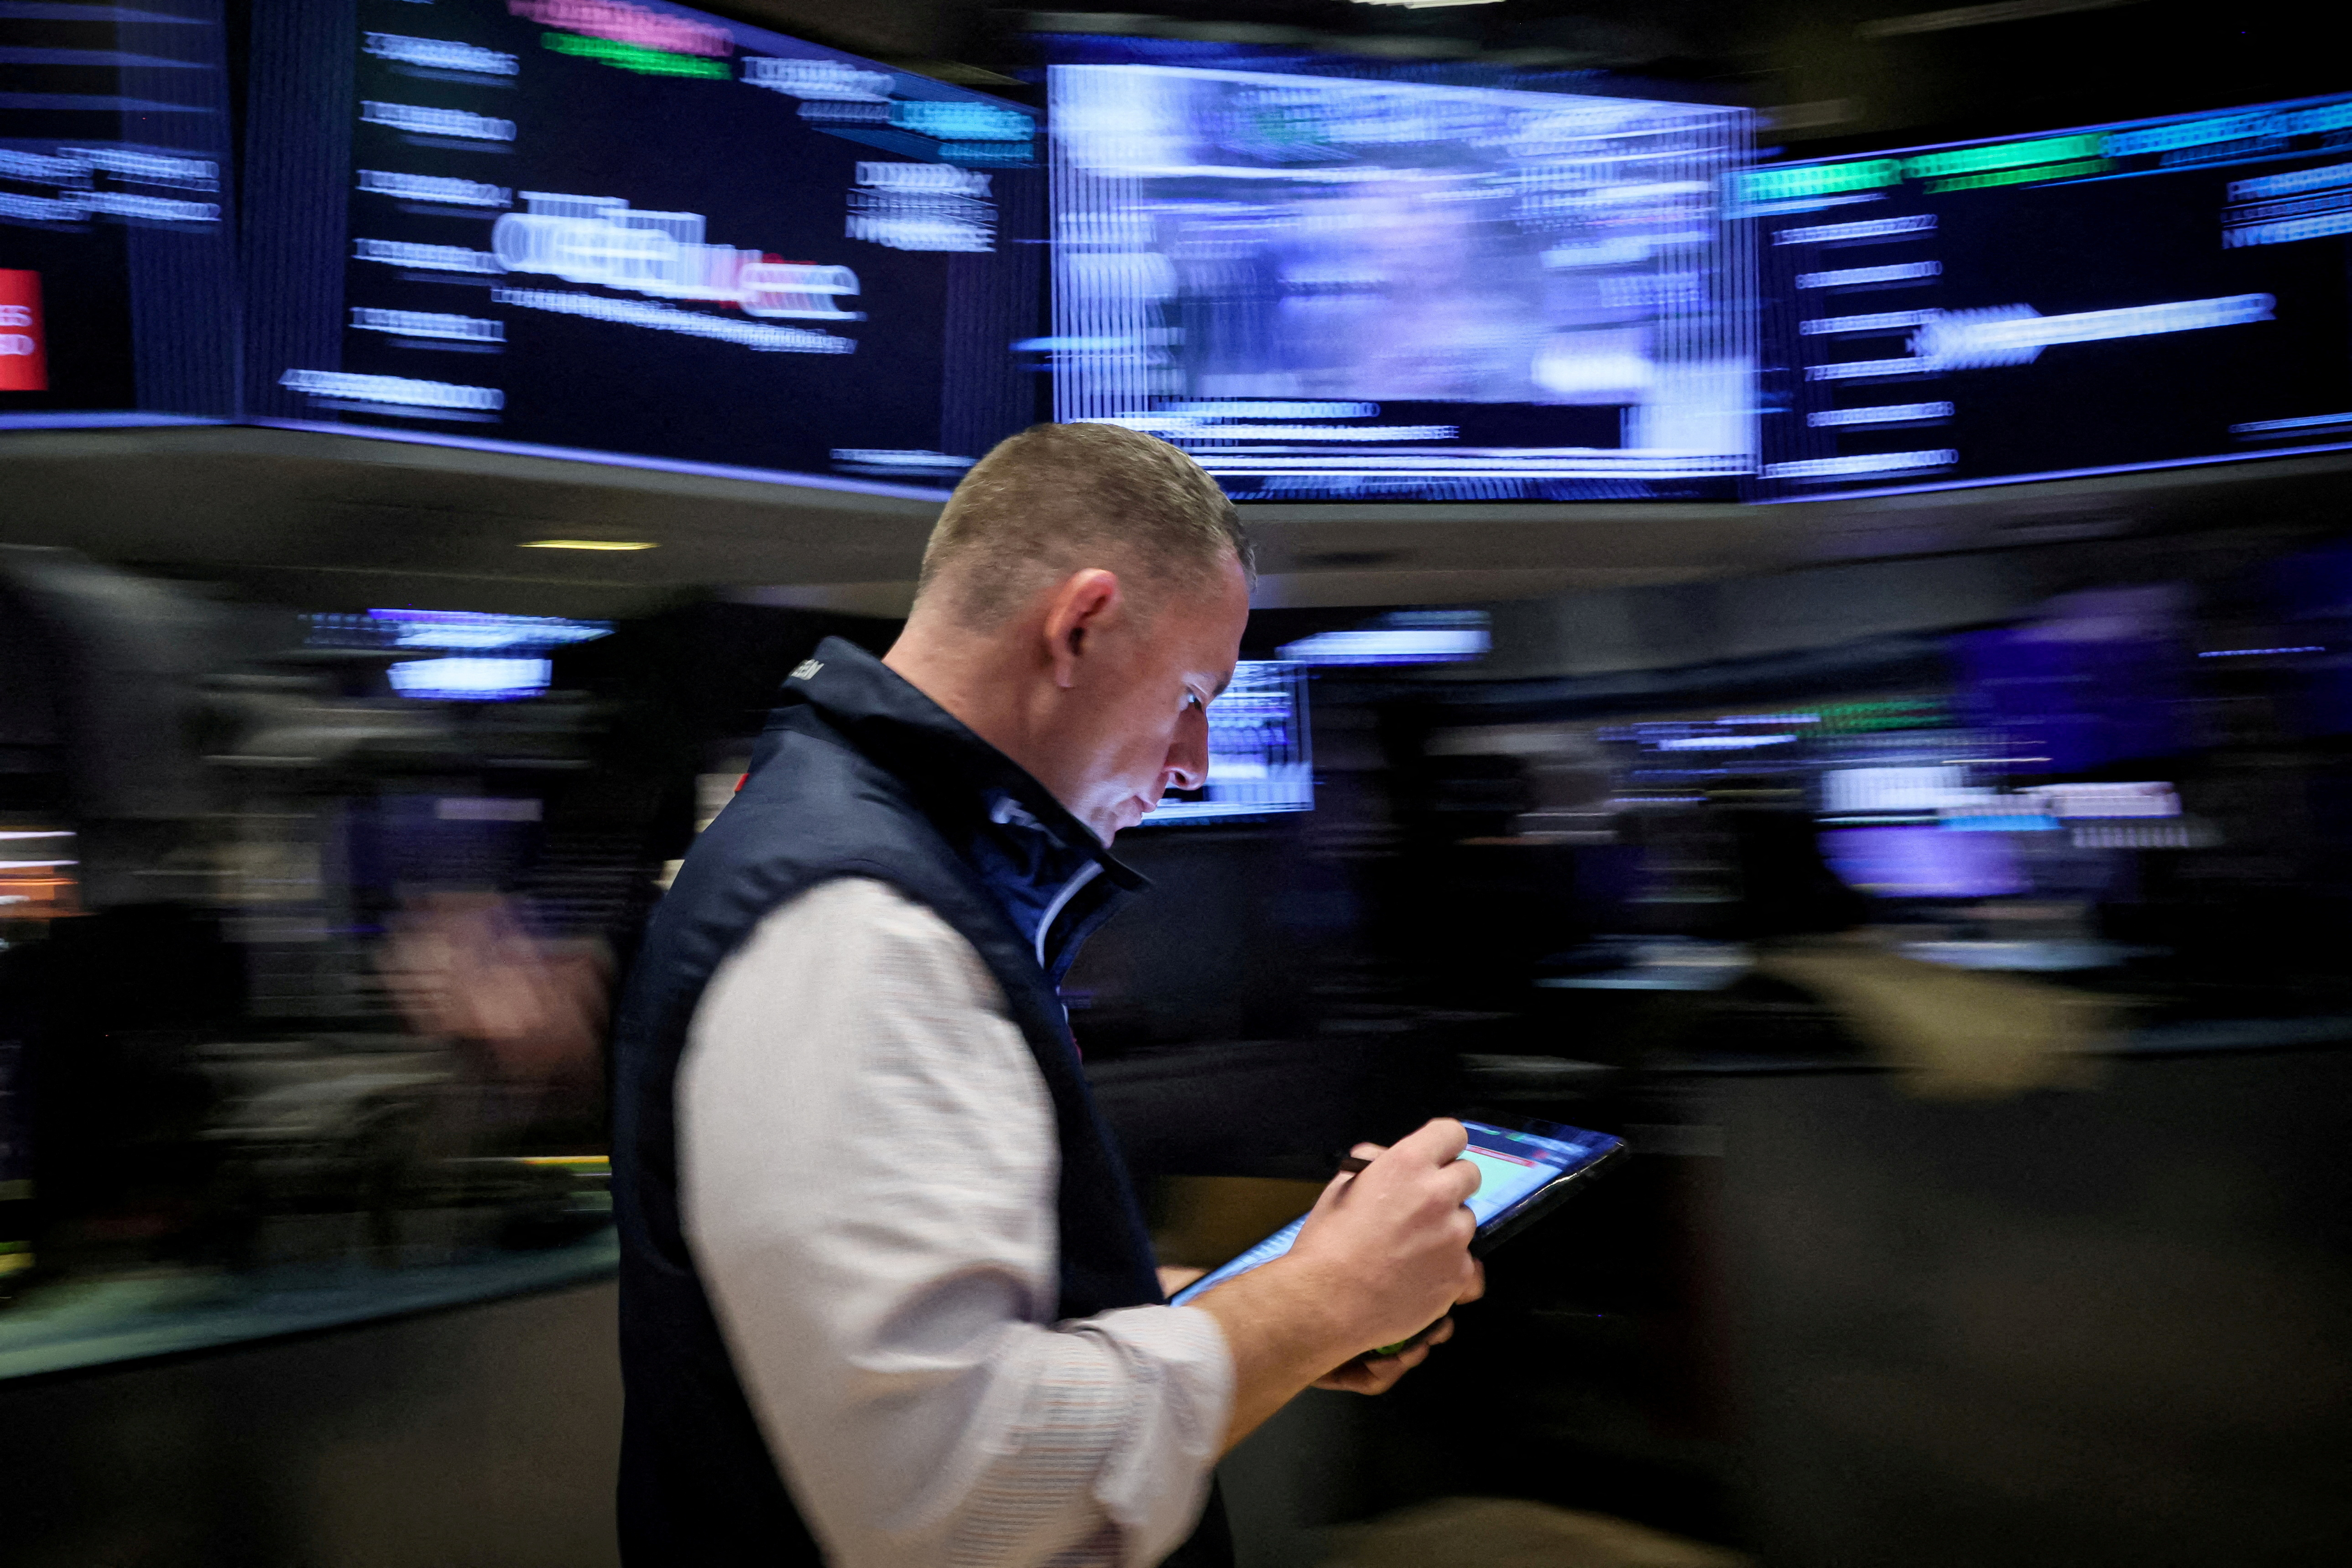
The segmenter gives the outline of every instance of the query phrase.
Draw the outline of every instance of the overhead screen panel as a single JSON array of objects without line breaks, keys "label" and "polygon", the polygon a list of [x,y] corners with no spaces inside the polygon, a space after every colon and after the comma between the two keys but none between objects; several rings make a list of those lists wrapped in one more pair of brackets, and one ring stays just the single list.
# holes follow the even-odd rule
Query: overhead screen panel
[{"label": "overhead screen panel", "polygon": [[1056,418],[1122,422],[1185,448],[1240,500],[1729,498],[1753,462],[1746,269],[1719,212],[1725,177],[1746,159],[1748,117],[1735,109],[1555,93],[1156,66],[1061,65],[1048,74],[1054,141],[1055,332],[1036,346],[1054,365]]},{"label": "overhead screen panel", "polygon": [[225,419],[236,411],[234,262],[228,209],[229,101],[219,0],[142,0],[128,5],[64,3],[0,5],[0,429]]},{"label": "overhead screen panel", "polygon": [[354,4],[257,8],[252,144],[256,310],[247,388],[250,413],[263,420],[712,471],[939,493],[994,441],[1036,418],[1036,392],[1009,347],[1038,328],[1044,178],[1034,115],[1015,105],[681,7],[607,0],[359,0]]},{"label": "overhead screen panel", "polygon": [[2352,235],[2352,96],[1755,170],[1738,177],[1742,210],[1755,219],[1766,310],[1759,500],[1788,500],[2083,474],[2352,446],[2352,311],[2347,311],[2347,235]]}]

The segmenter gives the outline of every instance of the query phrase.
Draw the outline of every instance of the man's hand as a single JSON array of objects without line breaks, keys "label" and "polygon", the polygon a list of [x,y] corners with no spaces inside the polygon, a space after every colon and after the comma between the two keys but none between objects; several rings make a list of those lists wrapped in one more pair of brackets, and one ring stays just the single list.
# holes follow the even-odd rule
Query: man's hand
[{"label": "man's hand", "polygon": [[1199,1267],[1160,1265],[1156,1270],[1160,1286],[1163,1296],[1171,1298],[1183,1289],[1203,1277],[1207,1270]]},{"label": "man's hand", "polygon": [[[1368,1353],[1347,1363],[1312,1385],[1319,1389],[1374,1395],[1386,1393],[1408,1372],[1427,1359],[1432,1347],[1448,1342],[1455,1332],[1454,1320],[1449,1316],[1415,1339],[1403,1350],[1390,1357]],[[1386,1145],[1360,1142],[1349,1151],[1359,1170],[1387,1152]],[[1473,1263],[1478,1274],[1469,1291],[1458,1299],[1458,1302],[1473,1301],[1484,1294],[1483,1265]]]},{"label": "man's hand", "polygon": [[1483,1287],[1479,1267],[1467,1254],[1476,1222],[1465,1204],[1480,1184],[1478,1168],[1459,1159],[1468,1137],[1460,1121],[1439,1118],[1387,1150],[1359,1144],[1356,1153],[1370,1160],[1362,1172],[1334,1178],[1322,1194],[1288,1255],[1267,1268],[1287,1265],[1323,1277],[1342,1305],[1360,1310],[1365,1349],[1411,1339],[1440,1320],[1454,1303],[1475,1299]]},{"label": "man's hand", "polygon": [[[1234,1361],[1235,1386],[1229,1447],[1309,1384],[1370,1394],[1384,1391],[1452,1332],[1450,1323],[1433,1329],[1454,1304],[1483,1293],[1483,1273],[1466,1251],[1476,1225],[1464,1201],[1478,1188],[1478,1170],[1459,1158],[1468,1138],[1459,1121],[1435,1120],[1388,1150],[1359,1145],[1365,1169],[1337,1177],[1326,1187],[1288,1254],[1203,1294],[1195,1304],[1218,1320]],[[1393,1357],[1368,1357],[1369,1349],[1416,1338],[1426,1329],[1428,1340]]]},{"label": "man's hand", "polygon": [[1428,1358],[1431,1348],[1452,1338],[1455,1329],[1450,1316],[1408,1348],[1392,1356],[1366,1355],[1349,1362],[1312,1384],[1315,1388],[1374,1395],[1387,1392],[1408,1372]]}]

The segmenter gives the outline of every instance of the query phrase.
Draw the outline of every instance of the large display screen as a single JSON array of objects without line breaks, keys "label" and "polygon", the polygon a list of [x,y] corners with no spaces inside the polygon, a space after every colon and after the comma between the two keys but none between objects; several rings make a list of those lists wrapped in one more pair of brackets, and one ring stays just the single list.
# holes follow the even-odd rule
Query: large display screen
[{"label": "large display screen", "polygon": [[2347,310],[2347,235],[2352,235],[2352,96],[1752,170],[1737,178],[1741,210],[1755,220],[1765,300],[1759,500],[1785,500],[2087,473],[2328,448],[2352,444],[2352,310]]},{"label": "large display screen", "polygon": [[229,107],[220,0],[148,0],[120,5],[65,2],[0,5],[0,428],[226,419],[236,412],[235,262],[228,211]]},{"label": "large display screen", "polygon": [[1034,115],[1016,105],[681,7],[626,0],[354,0],[347,5],[257,7],[251,144],[256,300],[247,407],[257,418],[682,468],[941,492],[994,441],[1035,419],[1037,395],[1009,346],[1037,328],[1044,181]]},{"label": "large display screen", "polygon": [[1056,418],[1120,422],[1160,436],[1192,453],[1237,500],[1729,498],[1752,464],[1751,353],[1738,244],[1720,219],[1725,178],[1746,160],[1749,120],[1738,109],[1535,91],[1151,65],[1055,65],[1047,75],[1054,136],[1055,331],[1035,344],[1055,371]]}]

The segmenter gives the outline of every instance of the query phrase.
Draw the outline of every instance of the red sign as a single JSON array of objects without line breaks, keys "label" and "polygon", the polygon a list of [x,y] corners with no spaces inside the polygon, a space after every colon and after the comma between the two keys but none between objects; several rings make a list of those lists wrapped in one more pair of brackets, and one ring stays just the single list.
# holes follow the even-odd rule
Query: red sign
[{"label": "red sign", "polygon": [[0,392],[47,391],[45,332],[42,319],[39,273],[28,270],[0,269]]}]

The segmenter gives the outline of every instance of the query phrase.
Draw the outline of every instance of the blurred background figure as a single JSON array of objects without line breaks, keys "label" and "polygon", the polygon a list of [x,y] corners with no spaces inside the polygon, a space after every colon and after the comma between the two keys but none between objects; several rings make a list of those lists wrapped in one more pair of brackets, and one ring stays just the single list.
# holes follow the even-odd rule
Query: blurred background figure
[{"label": "blurred background figure", "polygon": [[522,1105],[516,1121],[526,1123],[542,1114],[591,1115],[602,1089],[601,1050],[610,983],[608,957],[599,951],[565,951],[531,935],[511,903],[496,894],[441,892],[411,899],[404,912],[395,917],[377,962],[412,1031],[455,1040],[485,1082],[515,1091]]}]

